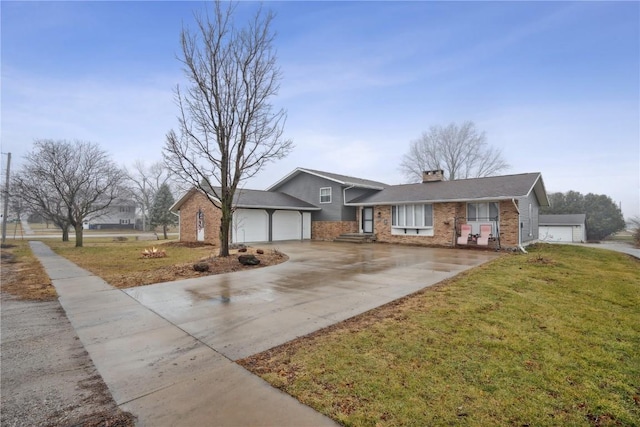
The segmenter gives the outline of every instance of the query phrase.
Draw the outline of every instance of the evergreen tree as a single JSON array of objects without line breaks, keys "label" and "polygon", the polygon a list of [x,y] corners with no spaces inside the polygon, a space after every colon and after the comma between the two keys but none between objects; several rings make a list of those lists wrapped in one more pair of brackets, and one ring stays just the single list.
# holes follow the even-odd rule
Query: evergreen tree
[{"label": "evergreen tree", "polygon": [[162,226],[163,229],[164,239],[167,239],[167,228],[172,225],[175,225],[177,221],[177,217],[169,210],[174,203],[174,198],[170,190],[168,185],[165,183],[160,186],[154,200],[150,214],[151,227]]}]

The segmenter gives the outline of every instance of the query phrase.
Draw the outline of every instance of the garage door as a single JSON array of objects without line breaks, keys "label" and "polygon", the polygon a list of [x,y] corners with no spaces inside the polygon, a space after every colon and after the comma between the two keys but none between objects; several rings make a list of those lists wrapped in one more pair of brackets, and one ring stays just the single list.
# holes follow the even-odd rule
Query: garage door
[{"label": "garage door", "polygon": [[543,241],[556,242],[572,242],[572,227],[554,226],[539,226],[539,240]]},{"label": "garage door", "polygon": [[296,211],[290,211],[278,210],[273,213],[273,228],[272,237],[273,241],[290,240],[300,240],[302,237],[302,217],[300,213]]},{"label": "garage door", "polygon": [[232,240],[234,243],[257,242],[263,242],[268,241],[268,215],[265,210],[257,209],[239,209],[234,212],[232,235]]}]

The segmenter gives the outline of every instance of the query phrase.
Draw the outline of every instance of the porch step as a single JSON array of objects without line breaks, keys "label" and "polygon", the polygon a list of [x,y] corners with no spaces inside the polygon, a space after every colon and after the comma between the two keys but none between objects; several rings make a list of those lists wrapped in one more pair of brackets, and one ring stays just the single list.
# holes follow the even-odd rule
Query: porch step
[{"label": "porch step", "polygon": [[376,238],[375,234],[367,233],[347,233],[341,235],[334,239],[334,242],[339,242],[360,243],[368,243],[375,242]]}]

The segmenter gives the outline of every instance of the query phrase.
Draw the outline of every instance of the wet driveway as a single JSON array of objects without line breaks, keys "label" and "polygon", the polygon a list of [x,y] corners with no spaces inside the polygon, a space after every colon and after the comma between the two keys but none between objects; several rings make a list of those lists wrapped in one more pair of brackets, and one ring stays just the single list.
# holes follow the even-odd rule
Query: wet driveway
[{"label": "wet driveway", "polygon": [[208,346],[232,360],[236,360],[262,351],[343,320],[424,288],[496,257],[497,253],[478,251],[413,247],[382,244],[352,244],[308,241],[304,242],[281,242],[256,246],[266,249],[275,248],[287,254],[291,260],[279,265],[234,273],[131,288],[124,291],[140,303]]}]

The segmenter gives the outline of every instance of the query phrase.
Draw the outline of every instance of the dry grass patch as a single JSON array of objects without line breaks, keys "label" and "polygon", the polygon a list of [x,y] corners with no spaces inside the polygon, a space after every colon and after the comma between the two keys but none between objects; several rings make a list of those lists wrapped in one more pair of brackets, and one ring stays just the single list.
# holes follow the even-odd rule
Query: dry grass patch
[{"label": "dry grass patch", "polygon": [[506,256],[456,277],[436,287],[428,289],[319,332],[241,361],[242,365],[298,399],[347,426],[503,425],[540,426],[640,425],[640,260],[614,252],[572,246],[542,245],[531,249],[530,254]]},{"label": "dry grass patch", "polygon": [[[103,239],[85,239],[83,248],[76,248],[73,242],[45,241],[55,252],[97,275],[115,287],[124,288],[230,272],[278,264],[289,258],[275,250],[264,250],[263,254],[256,253],[259,248],[249,248],[247,253],[254,253],[261,262],[259,266],[244,266],[239,263],[237,257],[237,250],[229,257],[217,257],[218,247],[211,245],[196,243],[182,243],[174,241],[147,241]],[[144,258],[143,251],[153,247],[165,252],[166,256],[159,258]],[[206,262],[209,266],[209,272],[198,272],[193,269],[193,263]]]},{"label": "dry grass patch", "polygon": [[52,300],[57,298],[57,293],[44,269],[36,257],[32,253],[27,240],[9,240],[9,238],[0,250],[1,256],[1,291],[12,295],[20,299],[43,301]]}]

